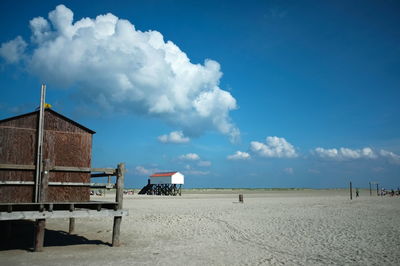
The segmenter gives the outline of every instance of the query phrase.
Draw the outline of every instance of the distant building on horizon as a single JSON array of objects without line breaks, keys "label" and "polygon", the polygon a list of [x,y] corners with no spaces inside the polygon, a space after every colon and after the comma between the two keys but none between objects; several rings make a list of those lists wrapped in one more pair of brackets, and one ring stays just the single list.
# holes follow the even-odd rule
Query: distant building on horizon
[{"label": "distant building on horizon", "polygon": [[184,175],[181,173],[177,171],[173,171],[175,172],[161,172],[155,173],[150,176],[150,184],[156,185],[161,184],[168,184],[183,185],[184,183]]},{"label": "distant building on horizon", "polygon": [[148,184],[142,188],[142,190],[137,194],[158,195],[171,195],[175,196],[177,195],[181,195],[181,188],[184,183],[184,175],[177,171],[172,171],[170,172],[158,172],[151,175],[148,180]]}]

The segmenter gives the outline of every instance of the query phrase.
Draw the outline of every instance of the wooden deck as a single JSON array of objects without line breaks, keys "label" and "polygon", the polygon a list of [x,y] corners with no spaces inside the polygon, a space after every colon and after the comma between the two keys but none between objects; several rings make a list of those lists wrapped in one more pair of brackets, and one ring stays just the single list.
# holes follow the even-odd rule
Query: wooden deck
[{"label": "wooden deck", "polygon": [[[24,220],[29,219],[36,220],[35,225],[35,230],[34,251],[42,251],[43,247],[46,219],[59,218],[69,218],[69,234],[73,233],[75,226],[75,218],[79,218],[110,217],[114,219],[112,237],[112,246],[119,246],[120,225],[123,216],[128,215],[128,210],[122,210],[125,167],[123,163],[119,164],[117,169],[109,168],[87,168],[71,167],[49,166],[48,160],[44,160],[39,187],[35,182],[11,181],[6,181],[0,182],[0,186],[16,185],[21,186],[34,186],[38,188],[39,201],[26,203],[14,202],[0,203],[0,221]],[[88,186],[94,188],[116,188],[115,202],[98,201],[78,202],[52,202],[46,201],[48,186]],[[91,178],[116,176],[116,184],[108,183],[90,183],[68,182],[49,182],[48,177],[50,171],[75,172],[87,172],[91,173]],[[27,165],[8,165],[0,164],[0,170],[22,170],[33,171],[34,167]],[[9,230],[12,230],[10,222]]]}]

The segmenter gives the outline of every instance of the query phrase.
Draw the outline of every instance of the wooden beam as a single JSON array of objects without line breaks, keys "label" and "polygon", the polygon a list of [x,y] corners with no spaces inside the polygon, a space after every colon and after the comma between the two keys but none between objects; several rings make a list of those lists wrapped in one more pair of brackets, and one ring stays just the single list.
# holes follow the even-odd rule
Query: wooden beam
[{"label": "wooden beam", "polygon": [[52,169],[52,171],[69,172],[103,172],[107,175],[115,175],[115,169],[111,168],[97,168],[79,167],[74,167],[58,166],[54,166]]},{"label": "wooden beam", "polygon": [[[48,182],[48,186],[86,186],[94,188],[105,188],[109,189],[116,188],[116,184],[100,183],[93,183],[75,182]],[[22,186],[31,185],[35,185],[34,181],[0,181],[0,186],[5,185],[11,185],[16,186],[20,185]]]},{"label": "wooden beam", "polygon": [[103,217],[128,216],[128,210],[116,210],[118,211],[107,209],[102,209],[101,211],[93,210],[76,210],[72,212],[68,210],[62,211],[53,210],[52,212],[48,211],[38,212],[40,211],[14,211],[10,213],[4,212],[0,212],[0,221],[4,220],[10,220],[33,219],[39,219],[62,218],[83,218],[88,217],[92,218]]},{"label": "wooden beam", "polygon": [[33,185],[36,183],[33,181],[0,181],[0,185]]},{"label": "wooden beam", "polygon": [[[50,170],[50,171],[71,172],[101,172],[97,174],[92,174],[96,176],[93,177],[97,177],[96,175],[103,177],[116,174],[116,169],[110,168],[97,168],[77,167],[53,166]],[[33,165],[29,165],[9,164],[0,164],[0,170],[35,170],[37,166]]]},{"label": "wooden beam", "polygon": [[35,170],[35,165],[24,165],[8,164],[0,164],[0,170]]},{"label": "wooden beam", "polygon": [[116,169],[110,168],[92,168],[92,172],[103,172],[108,175],[115,175],[117,171]]},{"label": "wooden beam", "polygon": [[58,166],[54,166],[52,169],[52,171],[69,172],[91,172],[91,168],[85,167],[74,167]]}]

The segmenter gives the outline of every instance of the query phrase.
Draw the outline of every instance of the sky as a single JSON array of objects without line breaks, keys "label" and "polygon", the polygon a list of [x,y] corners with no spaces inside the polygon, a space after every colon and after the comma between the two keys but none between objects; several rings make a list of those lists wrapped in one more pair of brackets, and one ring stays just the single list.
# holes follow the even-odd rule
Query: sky
[{"label": "sky", "polygon": [[377,182],[383,187],[395,189],[400,186],[400,15],[400,3],[396,1],[98,1],[12,1],[2,0],[0,6],[0,119],[31,112],[40,104],[40,84],[45,83],[47,87],[46,101],[56,111],[94,130],[92,167],[114,167],[120,162],[126,162],[127,172],[125,182],[126,187],[142,188],[151,173],[163,171],[181,171],[185,176],[185,187],[268,188],[342,188],[352,181],[354,187],[368,187],[368,182]]}]

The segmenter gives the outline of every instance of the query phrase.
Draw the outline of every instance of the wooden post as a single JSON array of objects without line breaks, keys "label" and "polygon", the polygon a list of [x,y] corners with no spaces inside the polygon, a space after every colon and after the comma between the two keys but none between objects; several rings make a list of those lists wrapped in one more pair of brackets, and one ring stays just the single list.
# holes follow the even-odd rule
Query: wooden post
[{"label": "wooden post", "polygon": [[369,183],[370,196],[372,196],[372,191],[371,182],[369,182]]},{"label": "wooden post", "polygon": [[114,247],[118,247],[120,244],[120,227],[122,219],[122,217],[120,216],[115,216],[114,219],[113,227],[112,240],[112,246]]},{"label": "wooden post", "polygon": [[243,194],[239,194],[239,203],[243,203]]},{"label": "wooden post", "polygon": [[[75,230],[75,218],[69,218],[69,234],[73,234]],[[76,209],[75,208],[74,204],[70,204],[69,209],[70,212],[72,212]]]},{"label": "wooden post", "polygon": [[69,234],[73,234],[75,230],[75,218],[69,218]]},{"label": "wooden post", "polygon": [[34,246],[34,251],[42,251],[43,249],[44,242],[45,226],[46,220],[44,219],[37,219],[35,223],[35,227]]},{"label": "wooden post", "polygon": [[[46,202],[47,198],[48,185],[51,166],[50,165],[50,161],[49,159],[45,159],[43,163],[43,171],[41,174],[40,182],[38,199],[40,203],[42,203]],[[37,219],[35,223],[34,247],[34,251],[42,251],[43,249],[44,242],[45,230],[46,219]],[[40,204],[40,211],[44,211],[44,204]]]},{"label": "wooden post", "polygon": [[123,195],[124,183],[125,165],[124,163],[120,163],[118,166],[117,171],[116,181],[117,181],[116,201],[118,204],[118,209],[122,209],[123,205]]},{"label": "wooden post", "polygon": [[350,200],[352,200],[352,182],[350,182]]},{"label": "wooden post", "polygon": [[[117,208],[118,210],[122,209],[123,205],[123,194],[124,184],[125,164],[121,162],[118,166],[116,179],[117,183],[116,200],[117,204]],[[115,216],[114,219],[113,227],[112,240],[112,246],[119,246],[120,244],[120,227],[122,219],[122,216]]]}]

